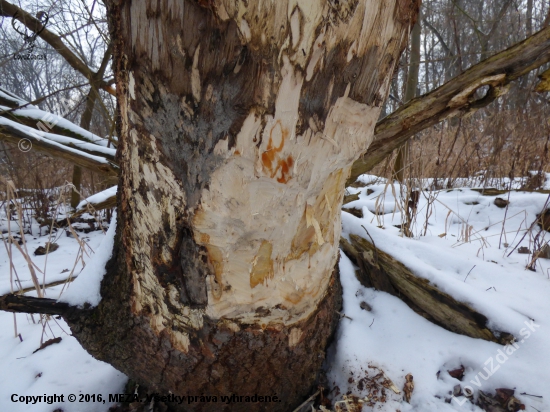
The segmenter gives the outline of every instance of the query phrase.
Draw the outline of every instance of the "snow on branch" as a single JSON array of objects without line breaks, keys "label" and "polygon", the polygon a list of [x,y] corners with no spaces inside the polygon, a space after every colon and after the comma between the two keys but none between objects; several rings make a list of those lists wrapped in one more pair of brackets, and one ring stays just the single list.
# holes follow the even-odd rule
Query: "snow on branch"
[{"label": "snow on branch", "polygon": [[56,135],[39,131],[7,119],[0,117],[0,139],[6,140],[17,145],[26,138],[27,143],[32,144],[32,148],[54,157],[63,159],[69,162],[93,171],[107,175],[118,176],[119,169],[112,159],[114,158],[114,149],[104,147],[90,143],[85,143],[68,137]]},{"label": "snow on branch", "polygon": [[[39,129],[45,132],[50,132],[59,135],[66,136],[83,141],[106,147],[109,147],[109,139],[103,138],[92,133],[58,115],[42,110],[21,98],[6,90],[0,87],[0,117],[4,117],[30,127]],[[62,113],[68,113],[71,109],[69,101],[62,99],[61,103],[62,109]]]}]

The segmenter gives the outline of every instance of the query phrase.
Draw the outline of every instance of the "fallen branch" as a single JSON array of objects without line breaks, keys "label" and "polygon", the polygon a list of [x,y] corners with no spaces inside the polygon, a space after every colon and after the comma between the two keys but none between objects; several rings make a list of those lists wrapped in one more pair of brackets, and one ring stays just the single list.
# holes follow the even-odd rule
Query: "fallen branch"
[{"label": "fallen branch", "polygon": [[[32,149],[39,151],[56,158],[60,158],[69,162],[98,173],[115,177],[118,176],[119,171],[118,167],[114,162],[109,160],[112,155],[99,152],[94,152],[101,155],[88,154],[84,150],[72,148],[40,136],[40,132],[21,125],[5,123],[0,122],[0,138],[16,145],[20,144],[21,140],[26,139],[32,144]],[[101,146],[97,146],[97,150],[107,149]],[[93,148],[94,144],[89,144]]]},{"label": "fallen branch", "polygon": [[506,194],[510,192],[526,192],[533,193],[550,194],[550,190],[538,189],[530,190],[532,189],[505,189],[507,190],[492,188],[472,188],[471,190],[475,191],[479,193],[484,196],[496,196]]},{"label": "fallen branch", "polygon": [[69,312],[73,308],[67,303],[59,302],[54,299],[52,299],[31,297],[20,295],[8,294],[0,297],[0,310],[15,313],[36,313],[52,315],[63,315]]},{"label": "fallen branch", "polygon": [[109,140],[100,137],[72,123],[60,116],[38,109],[12,109],[10,110],[0,110],[0,117],[4,117],[13,121],[29,127],[35,129],[40,125],[50,133],[62,136],[66,136],[77,140],[102,147],[107,147]]},{"label": "fallen branch", "polygon": [[[354,182],[360,175],[368,172],[415,134],[450,117],[466,115],[486,106],[500,96],[506,93],[511,82],[550,61],[550,26],[521,42],[477,64],[433,91],[412,100],[379,122],[375,129],[375,139],[366,153],[353,164],[351,173],[346,186]],[[485,86],[489,87],[485,96],[476,100],[474,95],[478,89]]]}]

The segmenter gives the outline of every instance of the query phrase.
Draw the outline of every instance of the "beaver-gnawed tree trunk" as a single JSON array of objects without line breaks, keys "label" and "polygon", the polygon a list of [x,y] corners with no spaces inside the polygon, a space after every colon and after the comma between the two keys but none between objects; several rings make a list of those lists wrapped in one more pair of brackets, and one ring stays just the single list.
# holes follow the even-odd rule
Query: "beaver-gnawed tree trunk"
[{"label": "beaver-gnawed tree trunk", "polygon": [[77,312],[68,318],[73,333],[88,351],[158,393],[184,395],[276,395],[280,402],[255,404],[194,403],[183,410],[261,410],[288,411],[301,402],[315,383],[330,335],[334,331],[341,299],[338,279],[334,272],[340,236],[340,208],[351,165],[369,146],[390,79],[418,10],[419,0],[192,0],[110,0],[109,9],[116,51],[120,179],[117,232],[114,252],[101,288],[101,305],[85,313]]}]

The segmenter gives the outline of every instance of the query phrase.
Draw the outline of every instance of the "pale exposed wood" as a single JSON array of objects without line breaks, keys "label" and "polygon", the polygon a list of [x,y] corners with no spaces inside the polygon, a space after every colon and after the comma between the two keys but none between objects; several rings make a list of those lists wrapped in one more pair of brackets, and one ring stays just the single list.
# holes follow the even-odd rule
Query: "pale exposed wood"
[{"label": "pale exposed wood", "polygon": [[[325,346],[336,324],[339,286],[333,273],[337,257],[344,184],[353,161],[368,146],[399,55],[405,45],[409,26],[417,11],[417,0],[225,1],[149,0],[128,2],[109,2],[114,28],[120,137],[117,155],[121,165],[115,250],[102,284],[102,299],[92,320],[69,320],[80,342],[94,354],[130,376],[153,385],[161,393],[240,393],[270,391],[284,394],[283,403],[268,406],[275,411],[290,411],[305,399],[324,356]],[[216,405],[195,405],[194,409],[217,411]],[[234,405],[233,411],[248,411],[250,405]],[[133,352],[132,360],[121,354]]]},{"label": "pale exposed wood", "polygon": [[[129,205],[132,232],[128,234],[128,249],[141,266],[135,270],[135,313],[160,305],[153,328],[160,333],[166,323],[163,294],[170,296],[170,304],[180,308],[182,299],[189,299],[192,305],[205,306],[208,316],[256,323],[258,308],[273,308],[261,319],[268,324],[291,324],[309,316],[324,293],[337,256],[343,186],[351,163],[372,141],[372,130],[387,92],[389,76],[396,64],[398,54],[405,44],[408,27],[416,2],[299,1],[255,2],[220,2],[206,7],[218,16],[218,24],[236,24],[240,45],[246,44],[247,52],[231,71],[236,77],[253,66],[257,53],[273,53],[271,69],[252,72],[247,84],[255,93],[238,101],[242,112],[226,139],[209,129],[197,131],[218,160],[206,159],[200,162],[171,143],[167,131],[147,122],[167,115],[146,102],[157,99],[164,108],[177,105],[182,117],[162,117],[162,124],[181,122],[184,134],[195,140],[192,119],[199,114],[197,107],[215,107],[223,97],[209,74],[222,59],[213,55],[213,48],[201,42],[164,30],[164,19],[184,19],[196,12],[167,0],[169,14],[163,19],[152,18],[163,9],[135,1],[126,11],[132,53],[149,56],[151,71],[160,70],[168,81],[158,84],[143,69],[127,71],[128,91],[119,103],[127,143],[119,153],[127,167],[120,193]],[[184,268],[183,281],[186,298],[176,285],[163,285],[157,280],[150,237],[168,224],[175,229],[180,215],[188,215],[193,241],[182,241],[177,230],[163,231],[164,242],[156,253],[167,262],[177,249]],[[174,153],[172,163],[187,165],[185,175],[163,163],[159,147],[166,153]],[[186,81],[175,85],[177,59],[188,62],[185,71],[180,63],[177,68]],[[335,77],[328,63],[348,66],[342,76]],[[314,85],[319,77],[331,82],[327,90]],[[199,258],[207,262],[204,268],[188,263]],[[203,298],[201,283],[206,276],[207,299]],[[169,87],[177,88],[183,96],[176,100]],[[155,187],[156,194],[141,190],[137,187]],[[174,48],[169,53],[167,36],[173,39]],[[202,322],[192,322],[192,328],[202,328]],[[199,319],[203,314],[195,311],[191,319]],[[313,104],[320,106],[314,114],[309,107]],[[231,120],[231,113],[216,115]]]}]

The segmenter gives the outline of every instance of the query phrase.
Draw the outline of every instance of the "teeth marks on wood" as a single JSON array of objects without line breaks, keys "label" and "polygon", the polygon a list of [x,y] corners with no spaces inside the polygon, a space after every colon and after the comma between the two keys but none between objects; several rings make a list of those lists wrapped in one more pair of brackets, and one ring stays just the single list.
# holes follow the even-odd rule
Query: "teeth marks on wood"
[{"label": "teeth marks on wood", "polygon": [[260,246],[258,253],[255,257],[253,263],[252,270],[250,276],[250,287],[253,288],[260,284],[265,284],[268,280],[273,278],[274,274],[273,262],[272,257],[272,244],[266,240],[263,240]]},{"label": "teeth marks on wood", "polygon": [[201,98],[201,81],[199,69],[199,65],[200,43],[195,50],[193,60],[193,64],[191,74],[191,83],[192,93],[196,103],[200,102]]},{"label": "teeth marks on wood", "polygon": [[291,15],[290,19],[290,23],[292,43],[292,48],[295,49],[301,42],[303,34],[303,14],[299,7],[296,5]]},{"label": "teeth marks on wood", "polygon": [[222,280],[222,276],[224,268],[224,264],[222,252],[218,247],[210,244],[206,245],[206,247],[208,252],[209,262],[213,276],[209,276],[210,282],[210,290],[214,299],[218,301],[221,297],[223,292]]}]

